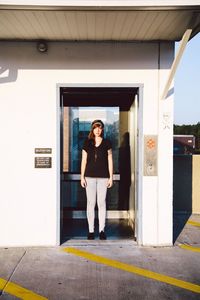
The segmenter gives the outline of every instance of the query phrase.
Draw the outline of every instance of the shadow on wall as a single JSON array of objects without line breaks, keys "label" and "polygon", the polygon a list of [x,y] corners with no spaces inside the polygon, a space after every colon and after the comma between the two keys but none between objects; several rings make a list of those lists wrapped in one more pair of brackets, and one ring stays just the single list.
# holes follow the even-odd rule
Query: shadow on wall
[{"label": "shadow on wall", "polygon": [[169,55],[169,59],[165,59],[160,66],[161,69],[170,69],[174,46],[174,43],[157,42],[147,43],[143,42],[133,43],[127,43],[103,42],[99,43],[93,42],[48,42],[48,51],[42,53],[37,51],[37,41],[33,42],[20,41],[0,41],[0,49],[1,54],[0,59],[0,84],[17,81],[18,70],[71,70],[69,71],[76,70],[80,71],[89,70],[154,70],[158,68],[158,64],[159,50],[163,48],[159,45],[165,45],[166,51]]},{"label": "shadow on wall", "polygon": [[121,210],[128,210],[129,208],[129,198],[130,194],[131,178],[131,168],[130,143],[129,132],[125,132],[123,136],[123,139],[120,146],[119,151],[119,171],[120,175],[119,190],[119,200],[118,209]]},{"label": "shadow on wall", "polygon": [[[42,53],[37,51],[37,42],[32,42],[0,41],[1,56],[0,59],[0,83],[16,81],[18,70],[154,70],[158,68],[158,62],[159,52],[161,48],[160,45],[165,45],[166,51],[171,59],[165,59],[160,66],[161,69],[171,69],[171,61],[173,54],[174,43],[157,42],[147,43],[143,42],[133,43],[99,42],[101,43],[91,42],[48,42],[48,51]],[[6,75],[2,77],[1,76],[4,71]]]},{"label": "shadow on wall", "polygon": [[3,83],[13,82],[17,80],[18,72],[18,70],[17,69],[6,66],[1,66],[0,69],[0,84]]},{"label": "shadow on wall", "polygon": [[187,221],[192,213],[192,155],[174,155],[173,179],[173,212],[174,216],[173,221],[173,242],[175,242],[187,222]]}]

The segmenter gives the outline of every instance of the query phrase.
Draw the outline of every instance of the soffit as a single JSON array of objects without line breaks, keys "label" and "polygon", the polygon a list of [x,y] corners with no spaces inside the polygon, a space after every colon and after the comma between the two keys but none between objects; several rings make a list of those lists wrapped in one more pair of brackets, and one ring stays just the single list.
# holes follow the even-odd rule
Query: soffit
[{"label": "soffit", "polygon": [[156,40],[177,41],[181,39],[186,29],[193,28],[193,37],[200,29],[200,6],[175,8],[155,9],[150,8],[146,9],[136,8],[114,8],[110,7],[98,8],[72,8],[68,9],[63,7],[51,9],[34,7],[8,8],[0,6],[0,40],[43,40],[62,41],[151,41]]}]

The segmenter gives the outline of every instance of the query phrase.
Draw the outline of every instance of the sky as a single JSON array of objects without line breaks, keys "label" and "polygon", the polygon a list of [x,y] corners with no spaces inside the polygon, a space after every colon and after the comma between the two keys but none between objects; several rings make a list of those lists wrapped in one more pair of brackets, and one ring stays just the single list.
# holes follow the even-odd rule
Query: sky
[{"label": "sky", "polygon": [[[200,33],[189,41],[184,52],[176,73],[175,76],[175,83],[174,106],[174,124],[180,125],[185,124],[195,124],[200,121]],[[176,43],[176,51],[177,49],[180,43]]]}]

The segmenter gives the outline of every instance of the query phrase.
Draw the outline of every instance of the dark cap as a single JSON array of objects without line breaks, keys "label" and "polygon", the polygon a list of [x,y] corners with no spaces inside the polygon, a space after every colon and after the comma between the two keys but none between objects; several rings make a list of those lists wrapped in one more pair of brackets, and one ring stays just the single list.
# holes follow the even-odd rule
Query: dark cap
[{"label": "dark cap", "polygon": [[95,127],[93,126],[98,125],[102,127],[103,129],[104,127],[104,123],[100,120],[94,120],[92,123],[92,127]]}]

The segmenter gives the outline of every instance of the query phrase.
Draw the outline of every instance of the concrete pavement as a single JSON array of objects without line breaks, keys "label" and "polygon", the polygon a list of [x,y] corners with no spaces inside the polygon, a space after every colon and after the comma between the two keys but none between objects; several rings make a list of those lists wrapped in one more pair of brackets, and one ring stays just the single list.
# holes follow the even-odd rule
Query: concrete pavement
[{"label": "concrete pavement", "polygon": [[[110,240],[104,241],[70,240],[60,247],[34,248],[0,248],[0,291],[1,289],[0,300],[23,299],[34,300],[45,299],[57,300],[86,299],[102,300],[113,299],[119,300],[130,299],[179,299],[183,300],[194,299],[200,299],[200,215],[191,216],[188,223],[180,225],[182,216],[175,226],[175,228],[182,228],[173,247],[140,247],[132,240]],[[190,247],[189,249],[181,248],[182,243]]]}]

